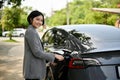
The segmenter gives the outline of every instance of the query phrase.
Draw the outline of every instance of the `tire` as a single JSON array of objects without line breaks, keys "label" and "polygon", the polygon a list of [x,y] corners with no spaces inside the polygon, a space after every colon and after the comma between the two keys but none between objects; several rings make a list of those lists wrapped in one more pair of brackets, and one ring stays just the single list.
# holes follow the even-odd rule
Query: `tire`
[{"label": "tire", "polygon": [[24,34],[20,34],[20,37],[24,37]]},{"label": "tire", "polygon": [[8,34],[5,34],[5,37],[8,37]]},{"label": "tire", "polygon": [[45,80],[54,80],[53,72],[51,67],[47,67],[47,72]]}]

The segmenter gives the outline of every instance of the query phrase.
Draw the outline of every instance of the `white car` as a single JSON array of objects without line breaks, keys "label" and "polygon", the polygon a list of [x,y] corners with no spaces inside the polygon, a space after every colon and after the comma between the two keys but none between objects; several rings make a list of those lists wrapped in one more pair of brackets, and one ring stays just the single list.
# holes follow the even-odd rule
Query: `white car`
[{"label": "white car", "polygon": [[[12,36],[23,37],[25,35],[25,31],[27,31],[23,28],[14,28],[12,34]],[[4,31],[3,33],[2,31],[2,36],[5,37],[7,37],[9,35],[10,31]]]}]

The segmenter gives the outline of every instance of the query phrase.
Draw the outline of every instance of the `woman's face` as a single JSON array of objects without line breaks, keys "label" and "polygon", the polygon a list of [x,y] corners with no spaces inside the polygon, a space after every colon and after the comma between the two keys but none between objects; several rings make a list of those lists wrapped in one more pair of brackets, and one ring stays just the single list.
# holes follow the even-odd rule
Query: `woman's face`
[{"label": "woman's face", "polygon": [[33,27],[37,28],[41,26],[42,26],[43,22],[43,16],[41,14],[40,16],[34,17],[32,21],[32,23]]}]

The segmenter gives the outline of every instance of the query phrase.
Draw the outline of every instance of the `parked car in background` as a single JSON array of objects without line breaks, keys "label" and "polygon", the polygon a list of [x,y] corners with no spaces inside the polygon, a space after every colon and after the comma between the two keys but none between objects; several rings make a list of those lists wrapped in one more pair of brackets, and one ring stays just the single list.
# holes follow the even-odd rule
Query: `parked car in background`
[{"label": "parked car in background", "polygon": [[108,25],[92,24],[82,24],[78,25],[71,25],[57,26],[50,29],[46,31],[41,39],[43,43],[44,48],[46,52],[49,52],[62,55],[66,58],[65,59],[64,61],[58,61],[54,62],[57,64],[53,65],[49,64],[47,67],[47,73],[46,80],[120,80],[120,29],[116,28],[113,26]]},{"label": "parked car in background", "polygon": [[[12,32],[12,36],[23,37],[25,35],[25,31],[27,31],[23,28],[14,28]],[[2,36],[7,37],[10,33],[12,31],[4,31],[3,33],[2,31]]]}]

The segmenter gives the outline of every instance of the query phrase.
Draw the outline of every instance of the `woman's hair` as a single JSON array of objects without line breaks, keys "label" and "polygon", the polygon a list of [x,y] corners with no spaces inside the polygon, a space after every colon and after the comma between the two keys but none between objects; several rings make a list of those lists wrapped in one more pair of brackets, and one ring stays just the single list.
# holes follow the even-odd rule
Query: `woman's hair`
[{"label": "woman's hair", "polygon": [[36,10],[34,11],[33,11],[28,15],[27,20],[29,24],[32,24],[32,21],[30,21],[34,19],[33,18],[41,15],[43,18],[43,24],[41,25],[44,25],[44,15],[40,12]]}]

